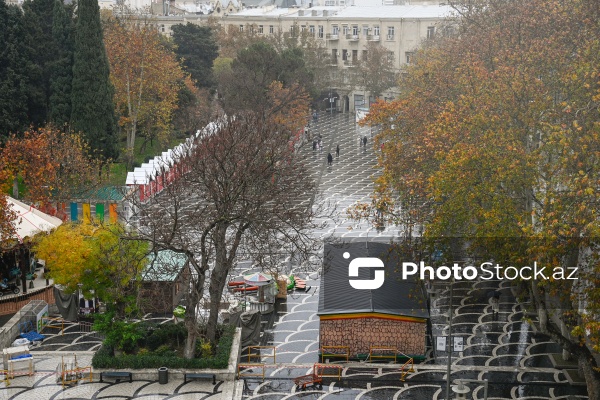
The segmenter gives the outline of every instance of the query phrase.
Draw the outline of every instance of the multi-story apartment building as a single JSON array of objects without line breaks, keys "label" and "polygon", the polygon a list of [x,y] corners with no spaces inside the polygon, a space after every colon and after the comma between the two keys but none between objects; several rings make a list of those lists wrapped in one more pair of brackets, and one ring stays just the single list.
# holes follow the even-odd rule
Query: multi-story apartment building
[{"label": "multi-story apartment building", "polygon": [[[324,47],[324,51],[331,56],[331,67],[342,72],[346,69],[351,68],[366,54],[365,50],[368,42],[375,42],[386,48],[394,69],[399,71],[402,66],[411,62],[414,52],[423,41],[434,36],[440,23],[451,15],[452,10],[449,6],[428,4],[413,5],[367,6],[322,6],[303,8],[278,8],[274,6],[248,9],[224,15],[216,20],[223,26],[232,25],[241,31],[245,29],[253,29],[255,34],[267,36],[299,30],[315,38]],[[338,81],[337,87],[331,87],[331,107],[343,112],[352,112],[358,107],[367,106],[372,97],[364,88],[352,87]],[[200,24],[207,23],[208,19],[206,15],[197,16],[186,15],[175,17],[158,17],[158,23],[161,31],[168,35],[173,24],[192,22]],[[397,88],[389,88],[382,96],[391,99],[397,95]]]},{"label": "multi-story apartment building", "polygon": [[[386,49],[395,69],[399,71],[404,65],[410,63],[414,52],[426,39],[434,36],[440,23],[453,14],[450,6],[427,4],[417,5],[361,6],[322,6],[303,8],[278,8],[274,6],[248,9],[223,15],[216,21],[225,26],[232,25],[241,31],[252,28],[256,34],[267,36],[299,30],[314,37],[324,48],[326,53],[331,55],[331,68],[342,70],[350,68],[360,60],[369,42],[376,42]],[[350,112],[359,107],[368,106],[370,95],[362,88],[353,88],[342,83],[332,88],[332,107],[340,111]],[[186,15],[182,16],[157,17],[160,30],[168,35],[172,25],[189,22],[203,24],[208,23],[208,16],[204,15],[197,16]],[[382,94],[386,98],[394,98],[397,94],[397,88],[391,88]]]}]

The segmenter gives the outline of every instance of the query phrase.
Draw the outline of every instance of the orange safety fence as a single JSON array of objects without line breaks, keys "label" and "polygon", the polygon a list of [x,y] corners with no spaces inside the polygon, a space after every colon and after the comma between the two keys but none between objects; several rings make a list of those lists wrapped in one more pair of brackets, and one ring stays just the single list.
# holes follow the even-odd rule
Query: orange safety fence
[{"label": "orange safety fence", "polygon": [[371,346],[369,353],[369,360],[378,359],[393,359],[394,363],[398,362],[397,361],[397,356],[398,350],[394,347],[383,347]]},{"label": "orange safety fence", "polygon": [[406,375],[408,375],[408,373],[413,373],[414,371],[414,359],[402,353],[399,353],[403,356],[407,358],[407,361],[401,366],[400,371],[401,377],[400,375],[400,380],[404,382]]},{"label": "orange safety fence", "polygon": [[60,318],[42,317],[42,331],[47,328],[52,329],[60,329],[61,333],[61,335],[64,335],[64,319]]},{"label": "orange safety fence", "polygon": [[348,363],[350,353],[349,346],[321,346],[321,362],[324,362],[324,358],[332,358],[334,357],[345,358]]},{"label": "orange safety fence", "polygon": [[[342,371],[344,367],[342,365],[332,364],[315,363],[313,366],[313,373],[320,377],[332,377],[337,378],[339,381],[341,378]],[[327,373],[327,370],[335,370],[335,373]]]},{"label": "orange safety fence", "polygon": [[[238,378],[255,377],[261,377],[264,382],[265,374],[265,365],[256,363],[254,364],[248,363],[250,364],[238,364],[238,369],[237,374]],[[260,369],[260,373],[253,370]],[[250,370],[249,372],[245,372],[246,370]]]},{"label": "orange safety fence", "polygon": [[[251,362],[251,358],[260,358],[262,361],[262,358],[272,358],[273,360],[273,364],[277,363],[276,362],[276,347],[274,346],[249,346],[248,349],[248,362]],[[266,355],[261,353],[260,349],[272,349],[272,354],[266,354]],[[252,353],[253,349],[257,349],[260,351],[257,353]]]}]

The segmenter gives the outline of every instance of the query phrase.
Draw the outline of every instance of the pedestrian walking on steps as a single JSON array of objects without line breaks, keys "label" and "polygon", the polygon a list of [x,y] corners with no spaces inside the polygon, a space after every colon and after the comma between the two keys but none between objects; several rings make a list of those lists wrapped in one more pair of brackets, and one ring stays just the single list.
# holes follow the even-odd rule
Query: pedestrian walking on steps
[{"label": "pedestrian walking on steps", "polygon": [[336,158],[339,157],[340,149],[339,143],[336,148]]},{"label": "pedestrian walking on steps", "polygon": [[316,150],[317,148],[318,143],[317,140],[313,140],[313,150]]},{"label": "pedestrian walking on steps", "polygon": [[327,159],[329,167],[330,166],[331,166],[333,162],[333,155],[332,157],[331,153],[328,153]]},{"label": "pedestrian walking on steps", "polygon": [[367,140],[367,136],[364,136],[362,142],[363,140],[363,144],[366,148]]}]

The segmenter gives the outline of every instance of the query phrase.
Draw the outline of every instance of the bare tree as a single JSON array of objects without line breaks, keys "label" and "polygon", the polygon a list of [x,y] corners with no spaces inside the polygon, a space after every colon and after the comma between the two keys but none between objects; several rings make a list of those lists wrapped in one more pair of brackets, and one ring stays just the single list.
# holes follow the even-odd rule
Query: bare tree
[{"label": "bare tree", "polygon": [[385,91],[397,85],[397,76],[393,64],[393,60],[388,49],[381,45],[375,42],[369,42],[363,51],[361,59],[353,62],[354,67],[351,72],[351,83],[355,88],[364,90],[370,93],[370,95],[376,98],[380,97]]},{"label": "bare tree", "polygon": [[235,264],[236,256],[242,249],[249,254],[260,254],[269,249],[277,248],[284,252],[308,255],[314,251],[316,243],[309,235],[312,228],[313,210],[311,198],[316,187],[300,156],[294,150],[291,132],[282,125],[265,120],[262,115],[247,113],[221,119],[190,140],[176,158],[176,162],[166,174],[175,174],[175,180],[158,195],[142,204],[132,198],[143,235],[158,249],[169,249],[187,255],[192,269],[185,319],[188,336],[184,354],[187,359],[193,357],[195,341],[198,337],[197,310],[203,294],[209,270],[210,311],[205,335],[214,342],[216,336],[219,305],[228,274]]}]

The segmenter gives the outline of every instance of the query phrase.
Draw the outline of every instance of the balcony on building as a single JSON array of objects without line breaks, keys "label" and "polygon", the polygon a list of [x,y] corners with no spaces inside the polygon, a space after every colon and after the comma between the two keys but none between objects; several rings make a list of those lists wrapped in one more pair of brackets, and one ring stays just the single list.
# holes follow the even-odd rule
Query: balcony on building
[{"label": "balcony on building", "polygon": [[337,34],[329,34],[329,32],[326,36],[326,40],[337,40],[339,39],[339,35]]},{"label": "balcony on building", "polygon": [[344,66],[349,67],[351,67],[355,66],[356,63],[357,62],[349,59],[348,60],[344,60]]},{"label": "balcony on building", "polygon": [[347,34],[346,35],[346,39],[349,41],[358,41],[359,39],[359,35]]},{"label": "balcony on building", "polygon": [[380,35],[367,35],[367,40],[370,41],[380,41]]},{"label": "balcony on building", "polygon": [[336,57],[332,57],[330,60],[330,65],[335,66],[337,66],[338,62],[338,58]]}]

